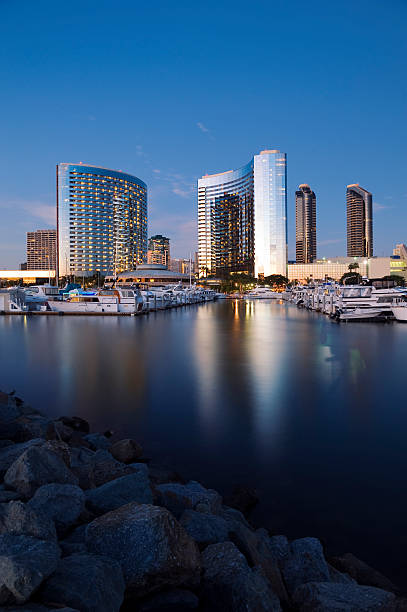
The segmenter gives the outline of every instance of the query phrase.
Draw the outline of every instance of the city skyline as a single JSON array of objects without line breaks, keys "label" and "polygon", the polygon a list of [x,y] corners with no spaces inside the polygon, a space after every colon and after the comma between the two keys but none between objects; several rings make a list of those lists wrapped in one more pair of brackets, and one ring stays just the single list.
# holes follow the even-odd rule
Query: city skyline
[{"label": "city skyline", "polygon": [[[261,4],[251,11],[241,3],[217,7],[211,32],[198,26],[197,10],[183,2],[174,7],[135,7],[129,2],[122,2],[128,18],[124,24],[121,11],[113,11],[105,2],[81,4],[81,20],[77,24],[59,7],[45,1],[40,8],[23,1],[18,8],[12,3],[2,6],[2,45],[8,60],[3,63],[2,115],[8,119],[3,128],[2,179],[0,186],[0,266],[12,267],[24,259],[24,233],[33,227],[54,227],[54,164],[67,159],[113,168],[141,177],[150,187],[149,234],[160,233],[171,236],[176,258],[196,249],[196,177],[224,168],[237,167],[250,154],[271,145],[288,152],[289,171],[287,179],[289,260],[295,257],[295,189],[299,183],[309,183],[318,195],[319,256],[346,253],[346,215],[342,190],[349,183],[365,184],[374,195],[375,254],[390,254],[393,243],[406,241],[403,229],[407,224],[407,195],[403,181],[404,169],[402,59],[407,54],[403,26],[407,6],[397,1],[384,6],[377,2],[345,6],[335,15],[327,11],[326,3],[318,2],[311,14],[301,2],[277,3],[271,8]],[[120,90],[105,87],[107,72],[122,84]],[[102,44],[103,32],[119,39],[109,50]],[[301,33],[310,26],[320,34],[305,43]],[[237,91],[232,84],[250,76],[251,87]],[[144,23],[137,39],[133,36],[132,16]],[[392,93],[392,115],[384,114],[389,89]],[[269,45],[269,17],[275,24],[273,45]],[[378,146],[392,151],[391,157],[374,154]],[[202,81],[212,82],[207,92],[202,90]],[[23,165],[25,181],[19,180]],[[374,36],[379,23],[381,36]],[[296,95],[301,86],[301,99]]]}]

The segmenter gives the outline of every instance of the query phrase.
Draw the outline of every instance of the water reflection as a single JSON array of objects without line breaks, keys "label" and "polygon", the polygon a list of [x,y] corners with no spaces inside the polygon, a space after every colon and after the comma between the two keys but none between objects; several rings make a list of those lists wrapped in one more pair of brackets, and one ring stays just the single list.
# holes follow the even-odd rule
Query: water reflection
[{"label": "water reflection", "polygon": [[[170,461],[178,470],[224,491],[237,482],[247,482],[257,487],[263,499],[256,516],[273,531],[295,536],[314,534],[323,538],[333,552],[350,549],[374,565],[407,582],[406,573],[400,561],[407,539],[404,519],[407,509],[407,495],[400,484],[407,468],[404,366],[407,355],[407,325],[337,324],[324,317],[280,302],[232,300],[134,318],[0,317],[0,388],[15,389],[32,403],[51,414],[79,414],[90,420],[96,429],[114,428],[121,434],[138,437],[150,454]],[[397,546],[393,535],[397,527]]]}]

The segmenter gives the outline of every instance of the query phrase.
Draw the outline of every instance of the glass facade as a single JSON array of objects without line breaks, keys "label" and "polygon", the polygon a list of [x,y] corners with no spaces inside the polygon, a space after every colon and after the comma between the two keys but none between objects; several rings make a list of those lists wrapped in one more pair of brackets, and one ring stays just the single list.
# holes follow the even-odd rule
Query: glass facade
[{"label": "glass facade", "polygon": [[113,170],[80,164],[68,164],[64,163],[57,166],[57,190],[58,276],[74,275],[79,276],[87,276],[99,272],[104,275],[133,269],[138,264],[143,263],[147,254],[147,185],[136,177]]},{"label": "glass facade", "polygon": [[352,256],[371,257],[373,254],[373,239],[372,216],[372,194],[357,184],[347,185],[346,201],[347,199],[347,255]]},{"label": "glass facade", "polygon": [[202,177],[198,182],[198,266],[201,277],[210,274],[221,275],[231,272],[244,272],[257,275],[286,274],[287,255],[286,202],[286,156],[278,151],[262,151],[245,166],[237,170]]},{"label": "glass facade", "polygon": [[296,192],[296,263],[311,263],[315,260],[317,255],[316,234],[316,198],[315,194],[307,184],[301,184]]},{"label": "glass facade", "polygon": [[159,264],[168,267],[170,262],[170,239],[164,236],[160,235],[156,235],[149,238],[148,242],[147,263],[150,264]]}]

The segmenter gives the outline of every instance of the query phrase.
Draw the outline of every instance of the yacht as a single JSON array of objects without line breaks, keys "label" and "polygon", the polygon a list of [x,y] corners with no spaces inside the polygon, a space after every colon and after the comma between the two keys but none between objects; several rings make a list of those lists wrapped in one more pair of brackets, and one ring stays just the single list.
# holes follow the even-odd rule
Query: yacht
[{"label": "yacht", "polygon": [[251,290],[243,295],[243,298],[252,299],[281,299],[282,294],[274,291],[268,287],[256,287],[252,290]]},{"label": "yacht", "polygon": [[76,290],[70,293],[68,298],[61,301],[52,301],[48,303],[52,311],[56,312],[77,314],[86,313],[119,313],[119,300],[118,296],[111,293],[107,294],[107,292],[80,292]]}]

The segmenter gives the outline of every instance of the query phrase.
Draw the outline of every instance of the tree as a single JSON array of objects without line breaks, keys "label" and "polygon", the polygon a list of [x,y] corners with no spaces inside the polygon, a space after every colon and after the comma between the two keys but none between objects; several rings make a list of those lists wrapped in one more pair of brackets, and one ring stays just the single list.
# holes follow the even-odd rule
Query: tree
[{"label": "tree", "polygon": [[351,262],[348,266],[349,271],[351,272],[353,270],[359,269],[359,264],[356,262],[352,263]]},{"label": "tree", "polygon": [[[358,273],[352,272],[348,272],[343,274],[340,280],[340,283],[344,285],[356,284],[360,284],[360,283],[362,279],[361,275]],[[352,265],[354,264],[349,264]]]},{"label": "tree", "polygon": [[273,286],[279,287],[283,287],[287,285],[289,281],[290,280],[286,277],[282,275],[278,274],[274,274],[268,276],[264,278],[265,283],[266,283]]}]

